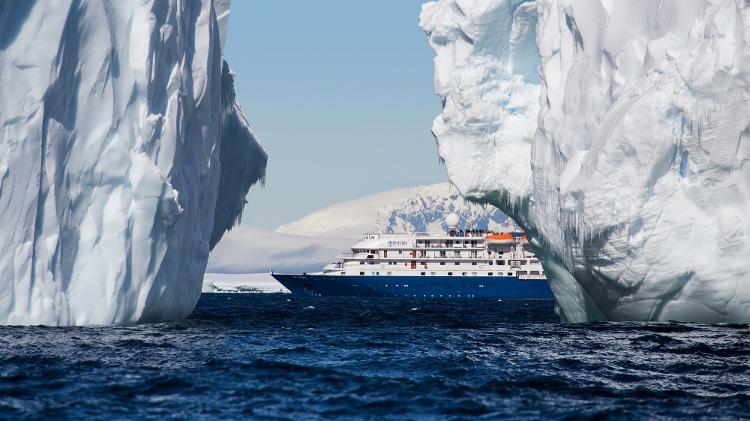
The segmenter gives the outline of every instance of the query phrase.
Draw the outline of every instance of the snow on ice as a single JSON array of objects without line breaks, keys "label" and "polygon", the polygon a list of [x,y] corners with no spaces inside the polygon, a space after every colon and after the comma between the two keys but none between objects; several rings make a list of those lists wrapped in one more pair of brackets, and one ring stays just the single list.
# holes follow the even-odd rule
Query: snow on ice
[{"label": "snow on ice", "polygon": [[209,247],[235,222],[249,186],[262,177],[267,157],[234,102],[231,73],[222,58],[221,45],[227,22],[228,0],[217,1],[217,10],[211,1],[153,0],[141,2],[57,1],[32,2],[10,1],[0,3],[0,215],[3,222],[0,251],[0,323],[66,325],[130,323],[176,319],[188,315],[199,298]]},{"label": "snow on ice", "polygon": [[419,21],[435,52],[435,88],[445,107],[432,126],[450,179],[465,196],[497,205],[515,219],[528,232],[551,280],[561,318],[568,321],[607,320],[677,320],[711,322],[750,322],[750,212],[750,167],[745,168],[750,157],[750,8],[746,2],[731,0],[637,0],[622,2],[603,0],[578,1],[568,0],[442,0],[425,4]]}]

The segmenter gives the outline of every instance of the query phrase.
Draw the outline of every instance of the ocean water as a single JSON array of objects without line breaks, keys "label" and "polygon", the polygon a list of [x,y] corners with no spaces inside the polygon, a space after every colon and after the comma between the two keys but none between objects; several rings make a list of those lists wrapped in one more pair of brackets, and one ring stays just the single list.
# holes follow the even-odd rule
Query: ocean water
[{"label": "ocean water", "polygon": [[295,298],[280,294],[204,294],[192,317],[182,322],[122,327],[56,328],[42,327],[0,327],[0,418],[187,418],[194,419],[239,418],[282,419],[355,418],[428,419],[560,418],[663,419],[683,417],[736,419],[750,416],[750,331],[747,326],[715,326],[681,323],[622,323],[560,324],[549,301],[363,299],[347,298]]}]

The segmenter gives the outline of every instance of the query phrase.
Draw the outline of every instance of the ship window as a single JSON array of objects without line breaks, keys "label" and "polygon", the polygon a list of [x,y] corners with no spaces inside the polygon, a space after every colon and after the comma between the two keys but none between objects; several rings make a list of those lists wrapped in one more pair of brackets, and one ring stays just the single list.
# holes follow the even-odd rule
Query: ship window
[{"label": "ship window", "polygon": [[462,272],[463,277],[464,276],[467,275],[467,272]]},{"label": "ship window", "polygon": [[513,275],[512,272],[507,272],[508,277],[509,276],[512,276]]},{"label": "ship window", "polygon": [[459,265],[460,263],[459,262],[455,262],[455,265]]},{"label": "ship window", "polygon": [[503,260],[497,260],[497,264],[500,265],[504,265],[505,263],[505,261]]},{"label": "ship window", "polygon": [[[376,275],[376,272],[371,272],[372,275]],[[378,272],[378,274],[379,274],[379,273]]]},{"label": "ship window", "polygon": [[493,265],[493,262],[491,261],[490,260],[489,265]]},{"label": "ship window", "polygon": [[493,274],[493,272],[490,272],[489,271],[488,276],[492,276]]},{"label": "ship window", "polygon": [[361,272],[358,274],[362,275],[365,275],[365,272]]},{"label": "ship window", "polygon": [[517,271],[517,275],[525,275],[528,273],[525,271]]},{"label": "ship window", "polygon": [[421,272],[421,274],[423,277],[426,273],[425,272]]},{"label": "ship window", "polygon": [[400,256],[403,252],[402,250],[399,250],[399,251]]},{"label": "ship window", "polygon": [[530,263],[535,264],[539,263],[540,262],[536,259],[532,259],[531,261],[530,259]]},{"label": "ship window", "polygon": [[341,275],[345,275],[346,273],[347,272],[342,272],[344,271],[340,272]]},{"label": "ship window", "polygon": [[527,260],[522,260],[521,259],[520,264],[524,265],[527,264]]},{"label": "ship window", "polygon": [[436,275],[436,272],[431,272],[431,275]]},{"label": "ship window", "polygon": [[476,266],[477,264],[477,262],[472,262],[472,265]]},{"label": "ship window", "polygon": [[453,273],[452,272],[448,272],[448,276],[452,276]]},{"label": "ship window", "polygon": [[445,262],[440,262],[440,265],[445,265]]},{"label": "ship window", "polygon": [[530,271],[529,274],[532,275],[539,275],[539,271]]}]

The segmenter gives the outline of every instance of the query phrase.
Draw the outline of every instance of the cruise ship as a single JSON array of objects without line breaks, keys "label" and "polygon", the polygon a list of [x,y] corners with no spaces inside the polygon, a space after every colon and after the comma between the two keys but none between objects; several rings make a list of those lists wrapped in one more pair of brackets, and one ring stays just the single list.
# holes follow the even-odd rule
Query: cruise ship
[{"label": "cruise ship", "polygon": [[271,275],[295,295],[434,298],[477,298],[481,297],[551,299],[553,296],[540,262],[530,250],[526,237],[520,232],[497,233],[485,230],[458,230],[459,216],[452,214],[445,219],[450,230],[440,235],[432,235],[424,233],[398,234],[366,233],[362,240],[351,247],[351,252],[340,254],[334,263],[326,265],[321,273],[284,274]]}]

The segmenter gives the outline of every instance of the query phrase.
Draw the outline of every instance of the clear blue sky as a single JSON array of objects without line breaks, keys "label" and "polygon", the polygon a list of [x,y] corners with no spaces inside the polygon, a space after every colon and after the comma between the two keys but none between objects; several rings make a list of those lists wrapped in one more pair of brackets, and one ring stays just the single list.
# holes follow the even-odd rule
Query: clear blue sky
[{"label": "clear blue sky", "polygon": [[439,98],[433,94],[433,53],[418,26],[420,0],[325,0],[315,1],[235,0],[232,4],[225,56],[236,75],[237,96],[244,112],[269,155],[266,186],[251,188],[242,223],[262,228],[271,228],[296,219],[327,205],[394,188],[446,181],[445,171],[439,163],[436,147],[430,131],[432,120],[440,111]]}]

